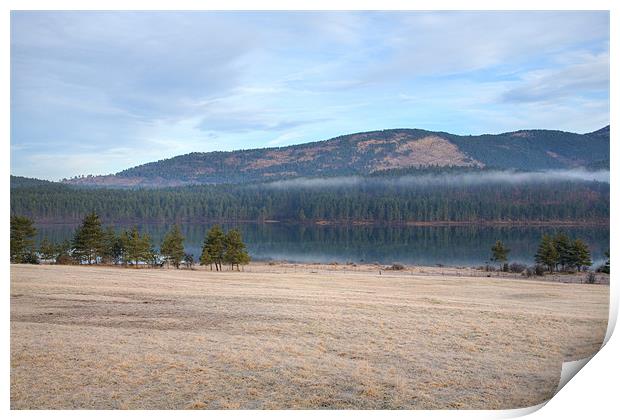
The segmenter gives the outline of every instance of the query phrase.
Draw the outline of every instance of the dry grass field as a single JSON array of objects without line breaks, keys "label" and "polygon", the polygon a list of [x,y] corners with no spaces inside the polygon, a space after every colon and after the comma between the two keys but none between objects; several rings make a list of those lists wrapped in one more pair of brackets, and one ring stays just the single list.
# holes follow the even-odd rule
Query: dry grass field
[{"label": "dry grass field", "polygon": [[328,408],[393,409],[472,408],[481,409],[516,408],[537,404],[551,397],[558,384],[562,362],[592,355],[601,345],[607,325],[609,286],[479,277],[457,277],[430,271],[421,274],[398,272],[379,272],[373,267],[332,270],[327,267],[252,264],[243,272],[210,272],[206,270],[142,270],[100,267],[11,265],[11,408],[16,409],[174,409],[197,408],[224,409]]}]

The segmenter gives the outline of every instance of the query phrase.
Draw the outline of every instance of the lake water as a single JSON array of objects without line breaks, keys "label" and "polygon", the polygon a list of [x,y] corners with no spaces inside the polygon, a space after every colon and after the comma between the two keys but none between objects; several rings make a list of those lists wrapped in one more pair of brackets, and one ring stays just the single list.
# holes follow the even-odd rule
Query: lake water
[{"label": "lake water", "polygon": [[[409,265],[433,265],[437,264],[467,266],[481,265],[490,260],[490,249],[496,240],[502,240],[511,251],[509,255],[511,261],[533,264],[533,258],[542,235],[563,231],[571,237],[583,239],[590,247],[595,267],[604,261],[604,253],[609,247],[609,228],[599,226],[550,228],[544,227],[434,226],[327,226],[269,223],[257,224],[222,225],[226,229],[239,227],[252,259],[257,260],[284,260],[298,262],[359,262],[388,264],[396,262]],[[212,226],[208,224],[180,225],[185,237],[186,251],[199,256],[205,233]],[[54,242],[72,238],[76,225],[38,225],[38,240],[45,236]],[[140,230],[148,232],[157,248],[170,225],[146,224],[138,226]],[[118,226],[119,231],[130,226]]]}]

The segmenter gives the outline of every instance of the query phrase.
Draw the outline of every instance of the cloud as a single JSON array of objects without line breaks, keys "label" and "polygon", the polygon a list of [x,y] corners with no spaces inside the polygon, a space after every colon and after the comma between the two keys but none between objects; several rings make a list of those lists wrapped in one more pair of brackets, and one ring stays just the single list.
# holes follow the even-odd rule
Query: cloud
[{"label": "cloud", "polygon": [[548,57],[563,54],[577,47],[609,38],[609,16],[608,12],[536,11],[521,12],[509,11],[469,11],[465,12],[422,12],[398,14],[397,23],[383,39],[385,57],[377,63],[367,77],[378,78],[408,77],[412,75],[433,76],[461,74],[494,67],[501,71],[507,62],[513,67],[502,71],[515,71],[514,64],[525,66],[533,59],[543,60]]},{"label": "cloud", "polygon": [[526,73],[522,76],[522,81],[502,95],[502,100],[508,102],[552,102],[562,98],[589,95],[596,93],[607,95],[609,90],[609,57],[608,52],[596,55],[589,55],[576,62],[561,68],[537,70]]},{"label": "cloud", "polygon": [[[352,132],[398,127],[437,129],[461,134],[507,131],[528,127],[591,131],[609,123],[608,79],[609,12],[116,12],[12,11],[11,16],[11,169],[25,175],[42,173],[31,159],[33,151],[67,163],[61,166],[49,165],[49,177],[67,177],[84,172],[90,164],[98,169],[87,172],[105,173],[187,152],[261,147],[321,140]],[[108,153],[114,148],[126,148],[126,157]]]},{"label": "cloud", "polygon": [[260,118],[262,116],[249,112],[245,113],[244,112],[229,114],[214,114],[202,119],[197,128],[204,131],[222,131],[231,132],[264,131],[277,132],[311,124],[328,120],[324,118],[319,118],[308,120],[286,120],[282,121],[272,120],[267,117]]}]

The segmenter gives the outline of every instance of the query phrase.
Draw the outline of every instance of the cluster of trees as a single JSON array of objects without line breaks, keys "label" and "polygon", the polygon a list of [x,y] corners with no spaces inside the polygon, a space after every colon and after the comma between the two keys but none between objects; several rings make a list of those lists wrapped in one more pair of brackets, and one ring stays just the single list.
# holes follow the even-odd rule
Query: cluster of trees
[{"label": "cluster of trees", "polygon": [[92,210],[105,219],[125,223],[141,223],[252,221],[275,220],[297,222],[314,222],[324,220],[341,223],[361,222],[380,223],[433,222],[518,222],[543,221],[604,222],[609,219],[609,183],[575,181],[522,184],[495,183],[476,185],[420,185],[415,183],[391,182],[389,176],[377,183],[375,176],[354,184],[338,185],[337,181],[311,188],[291,186],[283,188],[267,184],[243,185],[210,185],[157,189],[126,190],[110,189],[81,189],[58,184],[38,184],[11,189],[11,214],[28,216],[42,222],[78,222]]},{"label": "cluster of trees", "polygon": [[217,272],[222,270],[222,263],[230,264],[232,270],[236,266],[239,271],[239,265],[244,265],[250,262],[250,257],[246,250],[246,247],[242,240],[240,232],[236,229],[232,229],[225,233],[218,224],[216,225],[207,232],[203,245],[200,260],[200,265],[210,265],[211,271],[214,264]]},{"label": "cluster of trees", "polygon": [[[145,233],[141,234],[137,227],[117,233],[110,227],[104,228],[98,215],[94,212],[87,215],[75,232],[72,240],[59,243],[52,243],[46,238],[42,239],[37,250],[34,240],[36,229],[32,220],[22,216],[11,216],[11,263],[38,263],[40,259],[61,264],[77,263],[82,264],[117,264],[137,266],[141,264],[158,265],[169,264],[178,269],[183,264],[190,268],[194,265],[194,256],[184,250],[184,238],[178,226],[174,225],[165,235],[157,252],[149,235]],[[217,270],[222,270],[222,263],[230,264],[232,268],[248,263],[250,259],[239,231],[234,228],[225,233],[217,224],[206,235],[200,261],[202,265],[215,265]]]},{"label": "cluster of trees", "polygon": [[590,250],[585,242],[580,239],[571,240],[565,233],[560,233],[552,237],[549,235],[544,235],[541,240],[535,258],[536,263],[546,266],[550,272],[559,271],[565,271],[577,269],[579,271],[592,265]]},{"label": "cluster of trees", "polygon": [[[551,273],[559,271],[581,271],[592,265],[592,260],[590,251],[588,245],[582,240],[578,238],[574,239],[569,238],[566,234],[560,232],[554,236],[548,235],[543,235],[534,258],[537,265],[544,267]],[[491,261],[498,263],[505,271],[509,271],[507,263],[510,250],[499,239],[491,248],[492,257]],[[609,273],[609,250],[605,254],[608,259],[605,265],[598,270]]]}]

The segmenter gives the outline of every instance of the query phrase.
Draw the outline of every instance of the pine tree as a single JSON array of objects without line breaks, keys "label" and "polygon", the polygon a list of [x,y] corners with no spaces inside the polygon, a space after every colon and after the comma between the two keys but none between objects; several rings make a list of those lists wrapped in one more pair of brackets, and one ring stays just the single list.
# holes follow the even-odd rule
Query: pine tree
[{"label": "pine tree", "polygon": [[239,271],[239,265],[249,263],[250,257],[246,251],[246,247],[242,240],[240,232],[236,229],[232,229],[225,236],[225,246],[224,261],[230,265],[233,270],[235,265]]},{"label": "pine tree", "polygon": [[75,260],[71,257],[72,251],[72,245],[70,240],[66,240],[61,243],[55,246],[56,256],[55,255],[56,264],[70,264]]},{"label": "pine tree", "polygon": [[10,261],[14,263],[36,263],[37,261],[35,250],[34,236],[36,235],[36,229],[32,220],[26,217],[20,216],[12,216],[10,220]]},{"label": "pine tree", "polygon": [[50,241],[46,236],[41,241],[39,247],[39,252],[43,260],[51,261],[56,259],[57,255],[57,246]]},{"label": "pine tree", "polygon": [[98,263],[98,257],[101,257],[104,251],[104,234],[99,217],[96,213],[92,212],[85,217],[80,227],[76,230],[73,241],[73,257],[81,262],[85,261],[89,264]]},{"label": "pine tree", "polygon": [[102,256],[102,262],[108,263],[116,262],[118,258],[117,251],[118,253],[118,244],[119,238],[112,227],[109,227],[104,230],[103,235],[103,245],[101,258]]},{"label": "pine tree", "polygon": [[137,267],[140,262],[148,263],[152,261],[154,254],[151,240],[148,234],[140,234],[137,227],[133,227],[131,231],[126,231],[121,235],[123,246],[123,260],[132,264]]},{"label": "pine tree", "polygon": [[572,244],[571,250],[572,260],[571,262],[576,266],[579,272],[584,267],[588,267],[592,265],[592,263],[590,251],[586,243],[579,239],[575,239]]},{"label": "pine tree", "polygon": [[536,254],[535,259],[536,263],[541,264],[547,266],[548,269],[552,274],[559,261],[559,254],[555,246],[554,240],[548,235],[543,235]]},{"label": "pine tree", "polygon": [[561,270],[564,271],[571,265],[572,257],[571,253],[572,251],[572,244],[570,239],[567,235],[563,233],[558,233],[555,237],[553,241],[558,254],[558,262],[561,267]]},{"label": "pine tree", "polygon": [[610,274],[610,250],[606,250],[604,254],[606,258],[606,261],[601,270],[601,271],[605,273]]},{"label": "pine tree", "polygon": [[209,249],[206,238],[203,244],[201,255],[199,259],[200,265],[210,265],[210,269],[212,270],[214,261],[209,252]]},{"label": "pine tree", "polygon": [[162,242],[160,251],[162,255],[168,263],[172,263],[174,267],[178,269],[185,253],[183,244],[184,238],[178,226],[174,225],[172,229],[166,234]]},{"label": "pine tree", "polygon": [[497,240],[495,244],[491,247],[492,255],[491,260],[500,264],[500,265],[504,263],[508,260],[508,254],[510,250],[504,246],[504,245],[501,241]]},{"label": "pine tree", "polygon": [[224,259],[225,247],[225,235],[220,226],[215,224],[208,232],[205,238],[201,258],[201,264],[205,265],[207,264],[215,264],[216,271],[221,271],[221,265]]},{"label": "pine tree", "polygon": [[192,254],[188,253],[187,253],[185,254],[184,255],[184,261],[187,268],[192,269],[194,265],[194,257]]}]

